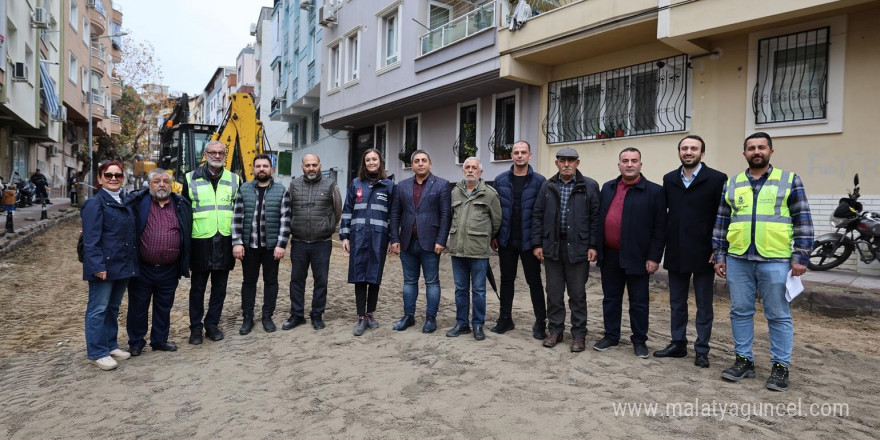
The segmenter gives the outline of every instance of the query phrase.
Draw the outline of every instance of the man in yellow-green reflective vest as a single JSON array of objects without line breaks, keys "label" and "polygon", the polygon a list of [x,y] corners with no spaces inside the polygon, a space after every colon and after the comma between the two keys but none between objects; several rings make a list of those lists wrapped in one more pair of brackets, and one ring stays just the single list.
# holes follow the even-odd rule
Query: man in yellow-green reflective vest
[{"label": "man in yellow-green reflective vest", "polygon": [[755,376],[754,359],[752,352],[756,295],[759,290],[769,330],[772,372],[765,385],[769,390],[784,391],[788,389],[790,360],[793,343],[793,324],[786,293],[786,279],[790,271],[792,277],[805,274],[813,239],[813,227],[809,206],[801,180],[796,174],[770,166],[770,159],[773,153],[772,140],[768,133],[756,132],[745,139],[743,153],[749,169],[728,179],[724,186],[713,232],[713,250],[716,276],[726,278],[731,300],[730,317],[736,355],[735,364],[721,373],[724,379],[736,382]]},{"label": "man in yellow-green reflective vest", "polygon": [[[210,141],[205,147],[206,164],[187,174],[182,195],[190,201],[193,209],[193,219],[191,249],[191,286],[189,300],[190,328],[191,332],[188,342],[194,345],[201,344],[203,339],[202,332],[214,342],[225,338],[218,326],[225,299],[228,275],[235,265],[232,249],[232,240],[231,233],[234,201],[240,186],[240,178],[224,168],[226,152],[226,146],[218,141]],[[211,281],[211,292],[206,315],[204,308],[204,297],[209,277]]]}]

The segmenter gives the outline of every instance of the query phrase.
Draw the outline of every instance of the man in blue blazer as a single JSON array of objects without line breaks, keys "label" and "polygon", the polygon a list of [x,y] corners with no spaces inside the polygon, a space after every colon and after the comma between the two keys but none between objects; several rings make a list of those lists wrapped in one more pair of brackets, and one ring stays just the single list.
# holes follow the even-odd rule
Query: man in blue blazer
[{"label": "man in blue blazer", "polygon": [[446,246],[451,220],[451,200],[449,182],[430,173],[432,162],[429,154],[422,150],[416,150],[411,156],[411,168],[415,175],[400,182],[390,210],[389,217],[392,251],[400,256],[404,279],[403,291],[404,315],[394,326],[395,330],[402,331],[415,324],[415,305],[418,294],[418,282],[420,270],[424,273],[427,299],[426,318],[422,331],[427,334],[436,331],[436,317],[439,307],[441,292],[439,280],[439,258]]},{"label": "man in blue blazer", "polygon": [[604,337],[593,346],[596,351],[604,351],[618,345],[620,336],[623,294],[625,288],[629,298],[629,314],[632,333],[631,339],[635,355],[641,358],[647,358],[649,353],[646,345],[649,315],[649,276],[656,272],[662,257],[665,244],[666,205],[661,186],[647,180],[641,173],[642,164],[640,150],[630,147],[621,151],[618,164],[620,176],[605,183],[601,191],[600,218],[600,237],[603,243],[599,248],[599,261],[603,294]]}]

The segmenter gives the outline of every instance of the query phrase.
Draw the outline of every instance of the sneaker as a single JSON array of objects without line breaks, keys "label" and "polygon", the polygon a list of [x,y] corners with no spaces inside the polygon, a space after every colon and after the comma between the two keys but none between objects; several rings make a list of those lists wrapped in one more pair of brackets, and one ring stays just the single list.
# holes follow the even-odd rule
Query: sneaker
[{"label": "sneaker", "polygon": [[107,356],[94,360],[89,360],[89,364],[90,363],[97,366],[102,370],[107,371],[117,368],[118,364],[111,356]]},{"label": "sneaker", "polygon": [[635,343],[633,344],[634,352],[635,356],[644,359],[648,358],[649,352],[647,347],[645,343]]},{"label": "sneaker", "polygon": [[109,352],[110,356],[116,361],[129,359],[132,355],[130,353],[123,350],[117,348]]},{"label": "sneaker", "polygon": [[603,338],[596,342],[593,347],[595,351],[605,351],[611,348],[619,346],[619,341],[612,340],[604,336]]},{"label": "sneaker", "polygon": [[358,319],[353,331],[354,336],[361,336],[365,332],[367,325],[367,324],[366,320],[364,316],[359,316]]},{"label": "sneaker", "polygon": [[775,391],[785,391],[788,389],[789,375],[789,368],[778,362],[774,362],[772,368],[771,374],[765,385],[767,389]]},{"label": "sneaker", "polygon": [[737,354],[735,362],[733,366],[727,369],[722,372],[722,378],[732,381],[738,382],[744,378],[751,378],[755,376],[754,362],[741,355]]},{"label": "sneaker", "polygon": [[366,323],[367,327],[371,329],[375,329],[379,327],[380,325],[374,318],[372,313],[368,313],[365,315]]}]

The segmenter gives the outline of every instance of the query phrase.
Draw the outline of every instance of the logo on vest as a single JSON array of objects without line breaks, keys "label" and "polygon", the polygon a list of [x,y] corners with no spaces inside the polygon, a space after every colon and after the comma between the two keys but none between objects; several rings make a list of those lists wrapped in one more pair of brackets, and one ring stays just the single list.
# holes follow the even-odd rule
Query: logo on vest
[{"label": "logo on vest", "polygon": [[357,188],[356,195],[356,202],[363,202],[363,189],[361,188]]}]

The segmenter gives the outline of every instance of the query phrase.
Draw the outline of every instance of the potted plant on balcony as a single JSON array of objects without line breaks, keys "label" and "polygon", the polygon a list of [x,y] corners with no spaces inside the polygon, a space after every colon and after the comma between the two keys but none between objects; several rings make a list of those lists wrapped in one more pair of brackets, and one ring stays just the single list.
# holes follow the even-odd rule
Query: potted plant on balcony
[{"label": "potted plant on balcony", "polygon": [[495,145],[494,152],[495,160],[507,160],[511,159],[512,144],[501,143]]},{"label": "potted plant on balcony", "polygon": [[625,136],[625,132],[623,126],[624,125],[618,125],[615,130],[615,137],[621,137]]}]

